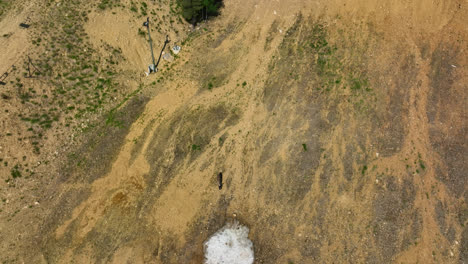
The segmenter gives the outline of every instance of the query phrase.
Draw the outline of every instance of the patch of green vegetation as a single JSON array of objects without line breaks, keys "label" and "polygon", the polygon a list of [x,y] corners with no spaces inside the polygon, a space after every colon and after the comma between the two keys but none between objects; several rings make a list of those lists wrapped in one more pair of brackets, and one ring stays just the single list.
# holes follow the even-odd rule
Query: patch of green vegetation
[{"label": "patch of green vegetation", "polygon": [[368,168],[367,165],[364,165],[361,171],[361,172],[363,176],[366,172]]},{"label": "patch of green vegetation", "polygon": [[222,85],[222,81],[221,83],[222,77],[213,76],[209,78],[208,78],[203,81],[204,85],[207,89],[211,91],[213,89],[218,87]]},{"label": "patch of green vegetation", "polygon": [[191,147],[192,151],[194,151],[201,150],[201,146],[194,144],[193,143]]},{"label": "patch of green vegetation", "polygon": [[106,124],[107,126],[111,126],[115,127],[122,128],[123,124],[122,121],[118,120],[114,111],[111,111],[108,115],[106,119]]},{"label": "patch of green vegetation", "polygon": [[419,160],[419,164],[421,168],[421,169],[425,170],[426,168],[426,167],[423,161],[421,160]]},{"label": "patch of green vegetation", "polygon": [[142,15],[143,16],[147,16],[148,12],[147,14],[147,4],[145,2],[141,2],[140,10]]},{"label": "patch of green vegetation", "polygon": [[[54,121],[58,121],[58,116],[54,116],[52,117],[45,113],[41,115],[37,113],[33,113],[30,117],[24,117],[20,114],[21,120],[31,123],[33,125],[37,125],[43,129],[47,129],[51,128]],[[33,127],[32,129],[31,127],[31,131],[34,131]]]},{"label": "patch of green vegetation", "polygon": [[138,35],[142,37],[146,37],[147,33],[143,30],[140,29],[142,28],[138,28]]},{"label": "patch of green vegetation", "polygon": [[302,143],[303,150],[305,151],[309,150],[307,148],[307,145],[304,143],[303,145]]},{"label": "patch of green vegetation", "polygon": [[14,1],[8,0],[0,0],[0,16],[1,16],[6,13],[6,12],[10,7],[11,9],[11,3]]},{"label": "patch of green vegetation", "polygon": [[366,79],[353,78],[351,81],[351,89],[354,90],[359,90],[365,88],[363,87],[367,88],[368,86],[368,80]]},{"label": "patch of green vegetation", "polygon": [[16,165],[11,169],[11,175],[13,179],[18,178],[20,178],[22,175],[19,169],[19,167],[20,166]]},{"label": "patch of green vegetation", "polygon": [[181,8],[181,13],[184,19],[190,23],[195,24],[210,17],[218,15],[219,11],[223,4],[223,0],[177,0],[177,2]]},{"label": "patch of green vegetation", "polygon": [[[45,48],[43,55],[31,58],[47,85],[49,90],[38,91],[30,88],[26,89],[19,78],[13,83],[17,88],[19,100],[31,110],[26,114],[19,115],[20,119],[25,122],[25,129],[31,139],[34,153],[39,154],[45,138],[44,131],[53,128],[63,132],[75,131],[82,132],[95,126],[89,123],[92,116],[96,117],[101,111],[105,113],[125,96],[126,90],[116,88],[118,84],[114,78],[118,69],[113,66],[124,59],[121,50],[104,43],[99,53],[88,40],[89,38],[84,29],[84,25],[88,19],[88,14],[93,7],[102,10],[119,6],[120,0],[101,0],[94,3],[77,1],[65,1],[55,7],[45,9],[45,19],[39,23],[37,29],[42,33],[32,37],[33,43]],[[107,122],[114,125],[118,124],[118,120],[111,114]],[[46,5],[50,7],[53,4],[47,1]],[[53,22],[48,18],[54,17]]]},{"label": "patch of green vegetation", "polygon": [[426,168],[424,161],[423,162],[422,157],[420,153],[418,153],[418,159],[420,167],[422,170],[425,170]]},{"label": "patch of green vegetation", "polygon": [[[352,60],[344,59],[348,57],[354,58],[357,52],[354,48],[348,49],[339,49],[340,44],[330,43],[327,27],[324,23],[309,18],[309,22],[300,14],[296,21],[287,31],[279,48],[279,56],[272,59],[268,68],[273,80],[292,81],[291,86],[299,86],[305,91],[311,92],[307,96],[328,98],[324,102],[334,102],[335,106],[342,103],[354,109],[356,114],[367,114],[375,102],[375,94],[371,88],[365,69],[361,67],[362,63]],[[274,105],[274,100],[279,100],[280,90],[266,87],[267,100],[273,100],[269,104]],[[280,85],[275,83],[267,83],[267,86]]]}]

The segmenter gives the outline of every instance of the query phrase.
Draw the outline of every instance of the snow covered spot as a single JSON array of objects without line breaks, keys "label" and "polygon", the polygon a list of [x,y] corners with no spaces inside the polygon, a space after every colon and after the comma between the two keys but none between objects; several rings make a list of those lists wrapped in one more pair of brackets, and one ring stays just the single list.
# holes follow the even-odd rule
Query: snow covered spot
[{"label": "snow covered spot", "polygon": [[252,264],[254,260],[253,242],[248,239],[249,229],[237,222],[231,224],[229,223],[219,230],[204,243],[205,259],[205,264]]}]

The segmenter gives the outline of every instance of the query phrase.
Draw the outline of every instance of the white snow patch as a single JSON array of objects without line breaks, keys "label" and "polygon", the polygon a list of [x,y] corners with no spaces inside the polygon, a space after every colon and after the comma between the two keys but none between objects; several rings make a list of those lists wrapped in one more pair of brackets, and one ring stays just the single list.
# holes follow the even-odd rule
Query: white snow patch
[{"label": "white snow patch", "polygon": [[237,222],[233,223],[229,223],[219,230],[204,243],[205,259],[205,264],[252,264],[254,260],[253,242],[248,238],[249,230],[246,226],[241,225]]}]

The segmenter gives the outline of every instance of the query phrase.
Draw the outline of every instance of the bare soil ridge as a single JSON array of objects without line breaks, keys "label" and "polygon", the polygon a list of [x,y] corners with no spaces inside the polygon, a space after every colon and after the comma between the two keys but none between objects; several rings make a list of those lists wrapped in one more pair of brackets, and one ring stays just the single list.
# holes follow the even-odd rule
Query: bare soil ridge
[{"label": "bare soil ridge", "polygon": [[[8,97],[0,107],[5,117],[1,154],[8,163],[0,171],[2,177],[9,180],[0,185],[1,260],[5,262],[56,263],[203,263],[203,241],[228,221],[238,220],[250,228],[257,263],[468,263],[467,149],[466,117],[468,71],[468,5],[462,1],[334,1],[266,1],[228,0],[220,16],[193,29],[179,20],[174,1],[101,3],[97,5],[67,6],[82,11],[79,24],[65,30],[78,31],[87,51],[77,52],[65,42],[52,49],[60,59],[40,81],[15,79],[4,88]],[[30,133],[16,114],[26,109],[31,119],[38,104],[51,103],[49,98],[68,99],[50,129],[32,124],[32,130],[47,136],[39,140],[40,152],[30,156],[35,146],[7,135],[6,127],[16,127],[15,133]],[[149,61],[146,39],[136,30],[148,13],[155,19],[154,38],[163,40],[166,32],[182,49],[173,62],[162,61],[161,71],[147,78],[141,76]],[[1,40],[12,52],[1,55],[3,68],[22,55],[23,50],[12,48],[22,39],[46,52],[49,44],[38,44],[36,33],[18,33],[8,12],[1,21],[2,34],[10,29],[14,34]],[[58,76],[58,69],[83,60],[78,76]],[[81,96],[88,96],[87,89],[98,92],[93,112],[78,102]],[[16,99],[16,93],[31,88],[49,95],[38,101],[32,91],[30,97]],[[50,11],[50,19],[66,19],[70,14]],[[216,176],[222,170],[224,185],[219,191]],[[24,177],[26,169],[38,162],[34,174]],[[47,7],[47,3],[37,2],[29,8]],[[22,177],[12,177],[13,170],[23,173]],[[58,148],[72,136],[74,142]],[[46,36],[39,43],[50,43]],[[66,91],[55,96],[53,91]]]}]

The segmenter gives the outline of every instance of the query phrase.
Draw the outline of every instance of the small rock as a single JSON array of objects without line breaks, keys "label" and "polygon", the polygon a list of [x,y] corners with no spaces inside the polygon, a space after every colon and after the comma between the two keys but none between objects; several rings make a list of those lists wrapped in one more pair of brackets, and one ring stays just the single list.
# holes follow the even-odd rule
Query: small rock
[{"label": "small rock", "polygon": [[181,49],[181,47],[176,45],[172,48],[172,52],[177,55],[180,51]]},{"label": "small rock", "polygon": [[162,58],[167,61],[172,62],[174,60],[173,55],[172,57],[170,53],[167,53],[163,55]]}]

